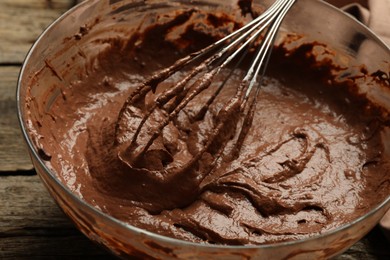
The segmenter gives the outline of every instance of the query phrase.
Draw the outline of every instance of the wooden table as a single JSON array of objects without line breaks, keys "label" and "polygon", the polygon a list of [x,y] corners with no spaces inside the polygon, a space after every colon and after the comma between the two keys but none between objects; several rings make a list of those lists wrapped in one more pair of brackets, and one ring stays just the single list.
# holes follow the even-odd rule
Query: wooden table
[{"label": "wooden table", "polygon": [[[79,232],[56,205],[46,190],[33,169],[22,138],[18,124],[15,97],[16,84],[19,71],[24,58],[31,45],[48,24],[77,2],[73,0],[0,0],[0,7],[0,259],[15,258],[63,259],[86,258],[111,258],[112,256],[89,240]],[[375,228],[364,238],[343,254],[336,259],[390,259],[390,245],[386,240],[379,228]]]}]

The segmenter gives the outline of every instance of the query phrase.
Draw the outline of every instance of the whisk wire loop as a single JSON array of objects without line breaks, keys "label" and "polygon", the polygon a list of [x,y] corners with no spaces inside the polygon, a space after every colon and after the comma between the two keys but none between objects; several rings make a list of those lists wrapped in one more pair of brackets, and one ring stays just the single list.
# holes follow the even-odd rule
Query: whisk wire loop
[{"label": "whisk wire loop", "polygon": [[[119,114],[119,121],[131,118],[142,105],[142,101],[150,91],[155,92],[158,85],[166,80],[178,71],[197,61],[190,72],[171,87],[161,92],[156,98],[154,103],[146,111],[138,121],[138,125],[132,133],[124,133],[126,129],[122,129],[119,123],[116,132],[116,141],[120,144],[124,143],[128,145],[125,153],[119,156],[128,158],[126,160],[129,165],[136,163],[138,159],[144,155],[160,135],[165,127],[178,116],[181,111],[199,94],[210,86],[214,77],[231,63],[236,60],[228,75],[217,88],[194,118],[194,120],[202,119],[210,106],[219,94],[228,80],[247,55],[250,49],[256,49],[252,62],[236,92],[235,96],[222,108],[217,117],[217,122],[207,141],[194,157],[192,163],[213,147],[217,147],[213,153],[214,157],[213,166],[221,155],[226,143],[221,136],[222,131],[226,131],[226,123],[230,128],[232,123],[226,118],[234,118],[233,123],[238,123],[237,113],[244,113],[238,137],[236,141],[238,146],[242,145],[243,139],[251,123],[257,98],[278,30],[285,16],[297,0],[276,0],[265,12],[241,28],[201,50],[182,58],[169,67],[155,74],[139,86],[127,99]],[[158,108],[160,121],[153,126],[147,122],[152,119]],[[247,102],[254,89],[256,91],[248,107]],[[198,76],[201,72],[205,74]],[[204,61],[200,59],[206,57]]]}]

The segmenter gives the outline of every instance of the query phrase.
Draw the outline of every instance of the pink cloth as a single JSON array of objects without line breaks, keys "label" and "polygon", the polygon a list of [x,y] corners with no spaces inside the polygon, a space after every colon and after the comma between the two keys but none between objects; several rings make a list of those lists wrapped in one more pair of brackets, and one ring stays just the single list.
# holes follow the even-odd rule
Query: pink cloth
[{"label": "pink cloth", "polygon": [[390,0],[370,0],[369,3],[370,16],[369,20],[368,25],[372,30],[386,42],[389,47],[390,45]]},{"label": "pink cloth", "polygon": [[[369,27],[390,47],[390,0],[368,0],[367,3],[368,9],[360,5],[365,2],[360,0],[360,3],[352,3],[345,5],[342,9],[347,12],[356,17],[360,21],[365,24]],[[335,2],[333,1],[329,1],[330,3]]]}]

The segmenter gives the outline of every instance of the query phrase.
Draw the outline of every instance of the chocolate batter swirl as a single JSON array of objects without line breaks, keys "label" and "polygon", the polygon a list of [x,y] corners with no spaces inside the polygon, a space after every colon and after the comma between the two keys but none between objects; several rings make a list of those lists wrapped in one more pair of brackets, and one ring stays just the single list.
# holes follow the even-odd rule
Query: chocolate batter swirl
[{"label": "chocolate batter swirl", "polygon": [[[135,160],[133,156],[148,137],[140,135],[136,146],[130,142],[142,117],[167,85],[163,85],[132,103],[117,120],[126,98],[147,78],[160,69],[168,66],[191,50],[165,39],[165,35],[177,26],[190,21],[191,15],[179,16],[164,24],[147,29],[143,34],[134,34],[131,39],[105,39],[104,44],[108,47],[93,60],[94,66],[88,76],[72,85],[65,97],[56,100],[49,115],[42,119],[40,131],[51,130],[43,136],[53,136],[54,140],[42,139],[42,146],[51,157],[50,164],[70,188],[88,202],[105,212],[132,225],[175,238],[196,242],[226,244],[259,244],[304,238],[335,228],[360,216],[389,194],[389,160],[385,156],[381,136],[386,124],[381,112],[356,93],[354,81],[336,82],[334,74],[335,68],[329,60],[319,64],[313,54],[314,44],[307,44],[288,51],[282,46],[275,48],[269,70],[253,113],[253,123],[242,136],[235,126],[242,126],[244,120],[239,113],[231,113],[236,117],[224,117],[231,125],[219,133],[220,138],[198,156],[221,119],[221,108],[233,98],[243,72],[240,68],[235,71],[228,83],[202,117],[197,117],[212,92],[206,90],[189,103],[171,122],[164,127],[149,149]],[[212,41],[211,37],[190,26],[180,37],[195,40],[186,47],[198,49]],[[153,133],[156,124],[168,116],[157,106],[146,125]],[[210,89],[226,76],[227,70],[211,84]],[[189,73],[184,70],[178,73]]]}]

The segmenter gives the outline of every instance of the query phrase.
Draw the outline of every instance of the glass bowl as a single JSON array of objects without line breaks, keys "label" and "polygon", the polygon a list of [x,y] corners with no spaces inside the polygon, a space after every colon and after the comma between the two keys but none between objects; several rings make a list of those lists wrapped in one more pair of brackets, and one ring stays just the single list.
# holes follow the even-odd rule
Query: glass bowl
[{"label": "glass bowl", "polygon": [[[313,259],[328,258],[341,253],[360,239],[375,226],[390,206],[390,196],[379,204],[374,206],[368,213],[345,225],[317,236],[301,240],[254,246],[229,246],[193,243],[162,236],[130,225],[113,218],[87,203],[65,185],[50,165],[38,142],[39,134],[28,130],[33,123],[27,116],[34,110],[48,111],[54,99],[62,94],[52,86],[66,89],[70,82],[78,79],[80,75],[74,71],[83,71],[85,60],[82,56],[92,57],[100,51],[99,46],[92,45],[96,39],[113,36],[127,37],[136,30],[143,20],[142,27],[152,22],[156,15],[177,10],[193,8],[202,8],[212,11],[236,12],[237,1],[233,0],[164,1],[160,0],[90,0],[82,3],[65,13],[45,30],[32,47],[23,65],[18,82],[17,97],[19,121],[35,168],[48,190],[58,204],[84,234],[92,240],[104,246],[117,256],[130,257],[167,259],[216,258],[232,259],[239,258],[269,259],[273,258],[280,259]],[[287,16],[282,26],[279,39],[290,32],[301,34],[300,42],[322,42],[337,52],[336,61],[341,66],[350,68],[343,77],[349,78],[359,74],[363,63],[368,73],[389,70],[390,51],[386,45],[367,28],[349,16],[322,1],[312,0],[299,0]],[[369,99],[390,112],[390,90],[379,85],[368,88],[362,81],[359,86]],[[261,8],[269,6],[272,1],[259,1],[253,3]],[[390,135],[388,130],[382,137],[387,144]],[[30,106],[26,100],[34,100],[35,106]],[[389,151],[388,144],[384,150]],[[84,55],[76,55],[81,51]],[[73,60],[69,67],[69,59]]]}]

